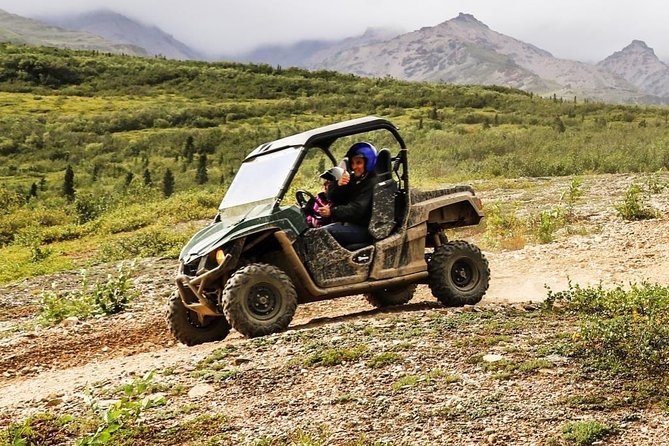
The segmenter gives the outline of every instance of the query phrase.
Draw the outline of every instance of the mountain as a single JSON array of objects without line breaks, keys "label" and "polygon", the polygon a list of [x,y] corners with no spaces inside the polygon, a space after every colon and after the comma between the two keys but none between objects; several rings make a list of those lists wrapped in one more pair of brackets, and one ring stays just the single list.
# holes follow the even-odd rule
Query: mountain
[{"label": "mountain", "polygon": [[249,52],[232,58],[242,62],[266,63],[272,65],[307,67],[316,67],[324,60],[339,52],[350,48],[382,42],[401,34],[399,30],[388,28],[368,28],[362,35],[338,40],[304,40],[288,45],[263,45]]},{"label": "mountain", "polygon": [[149,55],[153,56],[160,55],[170,59],[192,60],[204,59],[204,56],[155,26],[149,26],[112,11],[100,10],[75,16],[47,17],[43,18],[46,22],[62,27],[96,34],[112,41],[134,45],[144,48]]},{"label": "mountain", "polygon": [[494,31],[471,15],[462,13],[457,17],[435,26],[400,35],[388,41],[351,48],[335,53],[311,67],[335,70],[373,77],[382,77],[387,75],[406,80],[442,82],[461,84],[493,84],[509,86],[545,95],[552,94],[567,97],[576,96],[612,102],[648,102],[654,99],[631,82],[601,67],[580,62],[556,58],[546,51],[532,45]]},{"label": "mountain", "polygon": [[625,79],[640,89],[656,96],[665,97],[669,97],[669,66],[659,60],[652,48],[648,47],[644,41],[635,40],[622,50],[613,54],[597,64],[599,66]]},{"label": "mountain", "polygon": [[68,30],[16,15],[0,10],[0,41],[39,46],[48,46],[84,50],[96,50],[104,52],[119,53],[134,55],[146,56],[147,54],[143,49],[137,46],[125,43],[113,42],[97,35],[85,32]]}]

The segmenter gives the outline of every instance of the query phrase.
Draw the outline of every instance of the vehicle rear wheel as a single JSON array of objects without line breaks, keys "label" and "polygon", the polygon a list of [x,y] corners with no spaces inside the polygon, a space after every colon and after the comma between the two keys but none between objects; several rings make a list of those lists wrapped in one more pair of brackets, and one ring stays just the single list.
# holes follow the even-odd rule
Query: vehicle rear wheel
[{"label": "vehicle rear wheel", "polygon": [[387,288],[369,293],[364,295],[368,302],[375,307],[379,308],[406,304],[412,299],[416,288],[416,284],[407,285],[393,288]]},{"label": "vehicle rear wheel", "polygon": [[169,328],[174,337],[182,343],[189,346],[220,340],[224,339],[229,333],[231,327],[225,317],[221,316],[204,316],[201,320],[197,313],[185,307],[178,292],[174,292],[170,298],[167,313],[167,319]]},{"label": "vehicle rear wheel", "polygon": [[478,247],[464,241],[453,241],[437,247],[431,257],[428,264],[428,277],[429,285],[433,295],[444,305],[453,307],[476,304],[480,301],[487,290],[489,285],[490,270],[487,260]]},{"label": "vehicle rear wheel", "polygon": [[226,316],[233,328],[248,337],[257,337],[285,330],[293,318],[297,305],[297,295],[293,284],[289,277],[279,268],[268,264],[254,263],[245,266],[236,271],[228,281],[223,291],[222,298],[222,305]]}]

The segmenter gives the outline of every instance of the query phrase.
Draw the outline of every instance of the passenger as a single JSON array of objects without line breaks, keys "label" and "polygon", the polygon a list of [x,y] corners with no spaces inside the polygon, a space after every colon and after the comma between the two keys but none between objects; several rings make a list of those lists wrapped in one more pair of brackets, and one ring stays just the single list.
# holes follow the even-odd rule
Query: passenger
[{"label": "passenger", "polygon": [[[308,214],[306,218],[307,224],[311,227],[316,228],[324,226],[333,222],[332,218],[320,215],[319,209],[330,204],[330,202],[327,196],[328,192],[337,182],[341,177],[344,171],[342,167],[335,166],[324,172],[319,176],[323,181],[323,189],[313,198],[313,208],[308,209]],[[311,202],[307,205],[311,206]]]},{"label": "passenger", "polygon": [[329,189],[328,198],[331,203],[318,209],[322,217],[333,219],[334,223],[324,226],[342,246],[365,243],[370,243],[374,240],[367,229],[371,218],[373,193],[376,180],[374,169],[376,164],[377,152],[372,144],[365,142],[359,142],[352,145],[347,152],[346,156],[350,162],[351,173],[345,171],[339,180]]}]

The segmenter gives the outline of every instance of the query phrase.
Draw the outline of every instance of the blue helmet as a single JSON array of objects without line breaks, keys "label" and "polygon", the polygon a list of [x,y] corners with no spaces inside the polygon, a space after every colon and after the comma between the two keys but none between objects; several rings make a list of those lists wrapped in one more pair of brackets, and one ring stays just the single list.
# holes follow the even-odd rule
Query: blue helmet
[{"label": "blue helmet", "polygon": [[377,157],[377,151],[375,147],[370,143],[366,142],[357,142],[350,147],[346,155],[349,160],[356,156],[362,156],[365,160],[365,171],[369,172],[373,171],[376,165]]}]

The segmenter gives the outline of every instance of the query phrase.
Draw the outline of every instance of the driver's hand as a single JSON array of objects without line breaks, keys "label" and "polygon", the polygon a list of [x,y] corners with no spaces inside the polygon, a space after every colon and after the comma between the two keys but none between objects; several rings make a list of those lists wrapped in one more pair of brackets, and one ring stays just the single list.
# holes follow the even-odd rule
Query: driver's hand
[{"label": "driver's hand", "polygon": [[322,217],[326,217],[327,218],[331,217],[331,210],[329,205],[327,206],[319,207],[319,213]]},{"label": "driver's hand", "polygon": [[338,181],[338,185],[341,186],[348,184],[350,180],[350,174],[347,172],[349,171],[344,171],[343,175],[341,177]]}]

